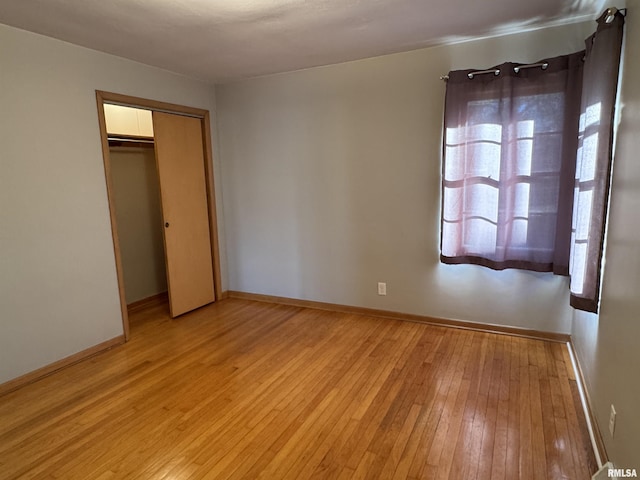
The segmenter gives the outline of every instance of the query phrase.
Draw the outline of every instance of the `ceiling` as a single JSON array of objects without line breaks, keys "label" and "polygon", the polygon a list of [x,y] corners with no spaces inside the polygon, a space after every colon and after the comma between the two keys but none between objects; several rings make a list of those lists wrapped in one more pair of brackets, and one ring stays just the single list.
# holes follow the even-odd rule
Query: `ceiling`
[{"label": "ceiling", "polygon": [[447,0],[440,2],[432,0],[0,0],[0,22],[9,25],[208,81],[219,82],[254,76],[294,70],[399,52],[465,38],[513,31],[555,23],[566,23],[594,18],[605,9],[605,0]]}]

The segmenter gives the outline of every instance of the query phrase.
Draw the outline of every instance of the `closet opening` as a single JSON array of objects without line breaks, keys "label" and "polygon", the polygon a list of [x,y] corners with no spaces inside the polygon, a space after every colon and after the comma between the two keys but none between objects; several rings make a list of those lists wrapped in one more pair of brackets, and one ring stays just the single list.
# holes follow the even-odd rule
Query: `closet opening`
[{"label": "closet opening", "polygon": [[106,92],[97,91],[98,115],[101,133],[104,164],[124,333],[129,338],[128,310],[169,300],[169,311],[172,318],[220,299],[221,293],[209,111]]},{"label": "closet opening", "polygon": [[115,105],[105,104],[104,108],[108,139],[116,223],[118,228],[126,304],[129,312],[138,307],[159,301],[164,301],[167,297],[167,283],[162,226],[162,216],[158,174],[156,167],[151,111]]}]

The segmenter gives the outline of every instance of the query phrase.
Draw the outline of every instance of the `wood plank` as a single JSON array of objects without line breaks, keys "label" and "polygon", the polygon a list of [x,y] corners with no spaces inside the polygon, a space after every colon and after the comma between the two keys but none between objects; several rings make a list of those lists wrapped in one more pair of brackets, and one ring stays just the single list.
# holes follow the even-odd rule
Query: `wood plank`
[{"label": "wood plank", "polygon": [[84,361],[97,354],[112,348],[125,342],[125,337],[121,335],[69,356],[31,372],[4,383],[0,385],[0,397],[32,383],[38,381],[63,369],[78,363]]},{"label": "wood plank", "polygon": [[362,315],[397,319],[401,320],[462,329],[468,329],[474,331],[508,335],[532,339],[536,339],[566,343],[570,341],[570,335],[567,334],[494,324],[471,322],[392,311],[315,301],[237,291],[227,291],[228,296],[232,298],[249,300],[318,309],[346,313],[353,313]]},{"label": "wood plank", "polygon": [[497,479],[526,478],[585,479],[596,470],[585,423],[563,344],[374,317],[228,298],[182,316],[180,323],[171,321],[167,310],[158,304],[131,314],[132,341],[2,396],[0,405],[0,478],[180,478],[207,479],[280,478],[284,479],[389,478]]},{"label": "wood plank", "polygon": [[491,480],[506,480],[506,463],[507,453],[509,449],[508,440],[508,422],[509,400],[509,380],[511,359],[510,352],[510,339],[507,337],[502,337],[499,347],[500,371],[499,378],[494,386],[497,390],[497,406],[493,454],[491,462]]},{"label": "wood plank", "polygon": [[168,301],[168,292],[165,291],[136,301],[126,305],[129,314],[142,310],[147,310],[153,307],[166,304]]},{"label": "wood plank", "polygon": [[[465,350],[470,344],[467,335],[453,335],[449,348],[446,342],[441,343],[441,348],[445,348],[446,354],[440,358],[446,368],[438,367],[438,376],[441,381],[434,398],[434,402],[429,411],[429,416],[423,432],[424,451],[426,455],[415,454],[409,471],[409,475],[417,478],[421,478],[430,473],[427,472],[438,470],[443,444],[452,442],[446,441],[449,428],[450,410],[455,407],[449,404],[458,396],[458,390],[463,381],[466,386],[468,380],[463,373],[467,366],[464,362],[466,358]],[[462,394],[466,397],[466,387]]]}]

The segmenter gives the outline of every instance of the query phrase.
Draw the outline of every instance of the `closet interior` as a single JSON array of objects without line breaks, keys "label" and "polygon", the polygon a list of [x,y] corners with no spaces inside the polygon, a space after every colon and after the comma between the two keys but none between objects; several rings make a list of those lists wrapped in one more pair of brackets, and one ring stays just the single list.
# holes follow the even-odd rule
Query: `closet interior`
[{"label": "closet interior", "polygon": [[122,265],[126,303],[130,305],[166,293],[168,288],[163,237],[163,224],[158,172],[156,164],[152,112],[147,110],[117,105],[105,104],[104,109],[108,137],[113,195]]}]

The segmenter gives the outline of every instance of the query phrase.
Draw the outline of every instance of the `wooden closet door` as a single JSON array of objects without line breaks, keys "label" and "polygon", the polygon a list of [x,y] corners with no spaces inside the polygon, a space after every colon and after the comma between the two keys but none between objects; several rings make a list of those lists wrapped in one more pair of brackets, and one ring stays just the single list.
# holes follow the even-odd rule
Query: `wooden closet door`
[{"label": "wooden closet door", "polygon": [[164,227],[165,254],[171,316],[175,317],[209,303],[215,301],[211,244],[204,163],[205,159],[201,119],[153,111],[153,123],[155,142],[155,152],[159,178]]}]

